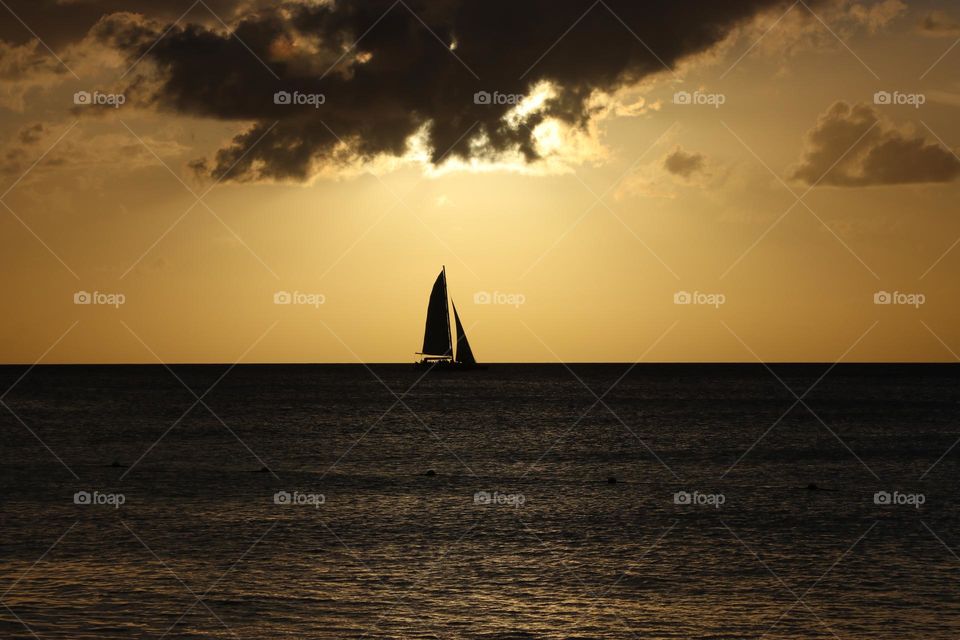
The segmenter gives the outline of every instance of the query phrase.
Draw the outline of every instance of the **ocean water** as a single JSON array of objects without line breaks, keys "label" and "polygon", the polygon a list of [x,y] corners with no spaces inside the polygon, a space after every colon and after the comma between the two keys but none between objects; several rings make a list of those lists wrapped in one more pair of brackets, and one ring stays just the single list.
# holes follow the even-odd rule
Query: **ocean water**
[{"label": "ocean water", "polygon": [[407,366],[242,366],[36,367],[0,367],[0,390],[13,386],[0,405],[0,638],[643,638],[952,638],[960,637],[960,511],[957,498],[960,454],[960,368],[954,366],[760,365],[497,365],[481,373],[425,376]]}]

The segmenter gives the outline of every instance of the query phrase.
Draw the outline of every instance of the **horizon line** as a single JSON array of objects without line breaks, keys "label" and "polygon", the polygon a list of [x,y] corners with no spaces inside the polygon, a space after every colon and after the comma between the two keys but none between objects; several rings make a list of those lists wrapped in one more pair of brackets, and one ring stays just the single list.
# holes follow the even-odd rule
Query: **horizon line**
[{"label": "horizon line", "polygon": [[[634,366],[649,365],[663,366],[746,365],[758,366],[773,365],[831,365],[835,366],[850,365],[959,365],[960,361],[954,360],[910,361],[903,360],[889,361],[790,361],[786,360],[744,361],[606,361],[570,360],[568,361],[517,361],[483,362],[484,365],[501,366],[530,366],[607,365],[630,365]],[[260,366],[414,366],[415,362],[403,361],[378,361],[360,362],[356,361],[342,362],[333,361],[325,362],[268,361],[254,362],[206,362],[202,361],[160,362],[45,362],[41,363],[19,362],[8,362],[0,363],[0,367],[87,366]]]}]

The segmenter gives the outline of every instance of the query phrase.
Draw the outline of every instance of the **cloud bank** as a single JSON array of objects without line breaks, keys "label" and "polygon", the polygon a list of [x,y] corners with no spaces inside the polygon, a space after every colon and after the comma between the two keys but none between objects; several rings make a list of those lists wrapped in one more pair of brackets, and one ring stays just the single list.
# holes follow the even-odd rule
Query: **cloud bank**
[{"label": "cloud bank", "polygon": [[[247,128],[210,158],[195,163],[197,171],[238,181],[264,180],[306,181],[322,167],[405,155],[415,136],[433,164],[449,159],[468,161],[509,153],[535,163],[543,153],[535,132],[542,123],[555,122],[582,131],[598,107],[592,99],[599,92],[610,93],[674,66],[681,59],[707,50],[760,11],[788,7],[784,0],[749,0],[733,3],[697,0],[681,3],[608,0],[604,3],[497,0],[377,0],[337,1],[270,4],[247,3],[233,7],[233,34],[216,21],[171,23],[132,13],[111,14],[100,21],[92,32],[99,41],[124,53],[131,63],[142,58],[130,80],[129,93],[161,110],[247,124]],[[550,97],[531,108],[523,99],[535,86],[551,86]],[[275,104],[277,92],[292,96],[288,104]]]}]

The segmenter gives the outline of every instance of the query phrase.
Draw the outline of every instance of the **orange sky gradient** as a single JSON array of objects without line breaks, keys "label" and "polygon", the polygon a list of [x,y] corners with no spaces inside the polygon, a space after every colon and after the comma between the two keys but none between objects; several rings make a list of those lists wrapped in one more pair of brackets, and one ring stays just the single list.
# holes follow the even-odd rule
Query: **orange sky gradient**
[{"label": "orange sky gradient", "polygon": [[[0,46],[0,60],[44,59],[43,65],[9,73],[0,94],[3,167],[0,214],[1,363],[413,362],[420,347],[428,292],[442,264],[478,361],[489,362],[616,361],[955,361],[960,350],[960,220],[957,213],[960,116],[960,9],[947,3],[885,2],[828,2],[811,14],[801,5],[762,12],[709,49],[609,94],[593,96],[594,114],[581,129],[556,121],[534,126],[541,159],[532,163],[512,153],[431,165],[420,138],[409,139],[405,153],[334,166],[317,165],[307,180],[215,181],[190,169],[197,158],[210,158],[249,123],[177,113],[131,99],[117,109],[84,110],[73,103],[76,92],[119,88],[128,62],[114,52],[76,43],[53,47],[76,74],[50,72],[52,54],[30,40]],[[529,87],[520,121],[551,95],[549,82]],[[123,295],[123,305],[75,304],[76,292]],[[274,304],[277,292],[305,293],[323,304]],[[685,105],[679,91],[706,102]],[[686,291],[699,304],[681,304]]]}]

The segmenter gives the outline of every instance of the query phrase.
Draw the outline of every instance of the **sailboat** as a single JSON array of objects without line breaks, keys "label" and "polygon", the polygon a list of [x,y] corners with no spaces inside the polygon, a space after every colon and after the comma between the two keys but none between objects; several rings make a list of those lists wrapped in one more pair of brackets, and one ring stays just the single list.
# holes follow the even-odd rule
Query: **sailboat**
[{"label": "sailboat", "polygon": [[[474,370],[487,368],[477,363],[468,341],[453,299],[448,300],[447,283],[444,266],[433,285],[428,305],[422,351],[416,353],[422,357],[417,366],[448,370]],[[456,333],[456,352],[453,348],[449,307],[452,306]]]}]

